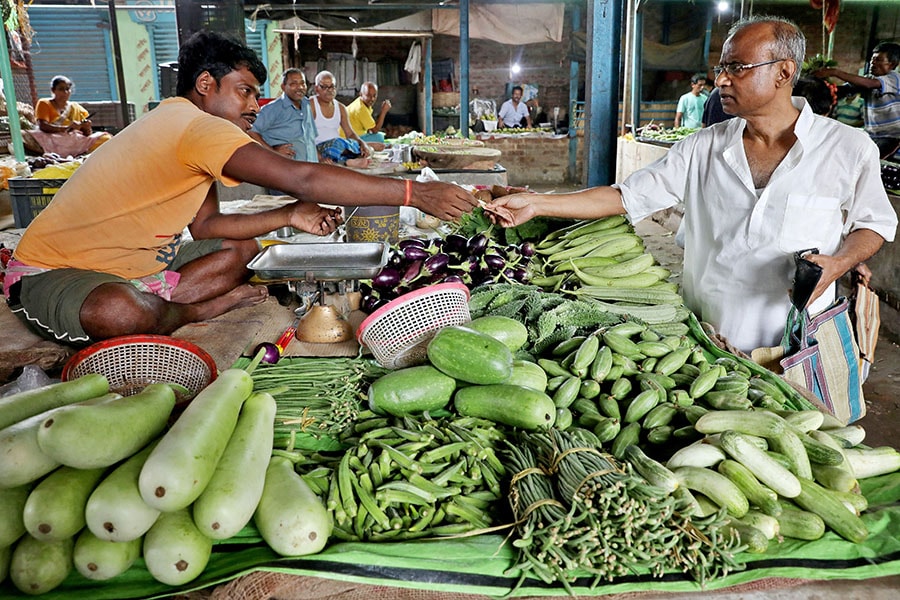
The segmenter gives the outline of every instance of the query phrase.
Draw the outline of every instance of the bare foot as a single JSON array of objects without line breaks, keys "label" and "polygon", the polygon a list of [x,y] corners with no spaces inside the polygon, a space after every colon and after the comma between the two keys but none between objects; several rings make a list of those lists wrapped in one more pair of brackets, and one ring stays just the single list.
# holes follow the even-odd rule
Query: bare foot
[{"label": "bare foot", "polygon": [[368,158],[353,158],[346,161],[346,166],[352,168],[368,168],[370,161]]},{"label": "bare foot", "polygon": [[234,298],[235,303],[225,311],[259,304],[265,301],[268,297],[268,290],[266,286],[258,286],[247,284],[239,286],[222,296]]}]

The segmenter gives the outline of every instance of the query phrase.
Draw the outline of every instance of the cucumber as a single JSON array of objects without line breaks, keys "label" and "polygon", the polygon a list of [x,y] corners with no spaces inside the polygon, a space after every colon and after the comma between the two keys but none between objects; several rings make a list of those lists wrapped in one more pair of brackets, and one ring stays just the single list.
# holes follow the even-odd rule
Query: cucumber
[{"label": "cucumber", "polygon": [[188,506],[197,498],[206,486],[234,429],[241,406],[252,391],[253,383],[249,373],[240,369],[227,369],[205,388],[198,393],[153,450],[142,468],[139,478],[139,488],[143,499],[148,505],[161,511],[174,511]]},{"label": "cucumber", "polygon": [[37,595],[49,592],[57,587],[67,578],[73,567],[73,550],[74,542],[72,538],[54,541],[41,541],[26,533],[18,542],[12,552],[9,569],[10,580],[17,589],[28,595]]},{"label": "cucumber", "polygon": [[550,397],[538,391],[513,385],[499,384],[472,386],[458,389],[454,397],[454,406],[461,415],[488,419],[503,424],[528,430],[551,427],[555,421],[556,407]]},{"label": "cucumber", "polygon": [[[17,487],[34,481],[59,467],[60,463],[42,451],[38,443],[38,431],[42,422],[61,408],[55,408],[38,414],[0,430],[0,487]],[[117,394],[107,394],[88,400],[83,403],[100,403],[121,397]]]},{"label": "cucumber", "polygon": [[[109,466],[131,456],[160,434],[166,426],[176,401],[175,393],[169,385],[159,383],[148,385],[138,394],[124,397],[97,405],[77,405],[64,407],[43,421],[38,431],[38,444],[43,452],[64,465],[81,469],[92,469]],[[96,437],[97,431],[104,432],[101,440]]]},{"label": "cucumber", "polygon": [[738,537],[741,543],[746,546],[747,553],[765,553],[768,547],[768,539],[764,532],[755,526],[748,523],[740,519],[732,518],[727,525]]},{"label": "cucumber", "polygon": [[782,510],[776,517],[779,524],[779,531],[782,536],[809,541],[817,540],[823,536],[826,528],[823,520],[819,515],[799,508],[792,503],[781,501]]},{"label": "cucumber", "polygon": [[331,533],[332,526],[331,517],[325,506],[308,485],[294,470],[292,462],[285,458],[273,455],[266,470],[264,490],[254,516],[256,526],[265,542],[277,553],[284,556],[299,556],[317,553],[325,546]]},{"label": "cucumber", "polygon": [[792,465],[790,469],[798,478],[805,479],[813,479],[809,457],[806,449],[799,437],[794,431],[789,428],[780,434],[767,438],[771,448],[776,451],[788,457]]},{"label": "cucumber", "polygon": [[743,434],[731,431],[725,431],[720,436],[719,442],[723,450],[738,462],[747,468],[764,484],[785,498],[793,498],[800,494],[801,488],[797,476],[778,463],[765,452],[757,447]]},{"label": "cucumber", "polygon": [[201,532],[213,539],[226,539],[234,536],[250,521],[261,497],[265,480],[265,473],[272,450],[276,402],[269,393],[259,392],[251,395],[245,402],[233,433],[209,483],[193,505],[193,518]]},{"label": "cucumber", "polygon": [[0,399],[0,430],[34,416],[52,409],[83,401],[103,395],[109,392],[109,382],[105,376],[97,374],[87,374],[74,380],[52,384],[40,388],[20,392]]},{"label": "cucumber", "polygon": [[684,466],[673,470],[680,483],[691,490],[705,495],[718,505],[726,509],[729,515],[739,518],[746,514],[749,509],[749,500],[731,480],[719,473],[707,468]]},{"label": "cucumber", "polygon": [[801,507],[820,516],[827,526],[846,539],[854,543],[860,543],[868,537],[868,531],[865,525],[859,517],[848,509],[839,498],[813,481],[800,478],[801,493],[793,500]]},{"label": "cucumber", "polygon": [[144,535],[158,518],[160,511],[147,505],[141,496],[138,484],[139,474],[147,458],[157,443],[153,442],[118,466],[103,479],[99,483],[89,497],[85,507],[85,518],[88,529],[97,537],[104,540],[119,542],[131,541]]},{"label": "cucumber", "polygon": [[731,430],[750,435],[768,437],[781,434],[785,428],[784,419],[773,413],[766,411],[725,410],[711,410],[700,417],[693,426],[702,433],[709,434],[720,433],[724,431]]},{"label": "cucumber", "polygon": [[449,403],[456,388],[456,380],[430,365],[422,365],[400,369],[387,373],[374,381],[369,387],[368,393],[369,407],[375,412],[382,414],[386,413],[396,416],[404,416],[442,409]]},{"label": "cucumber", "polygon": [[558,408],[568,408],[578,396],[581,386],[582,380],[578,377],[573,375],[566,379],[555,391],[552,398],[554,405]]},{"label": "cucumber", "polygon": [[17,540],[26,532],[23,517],[24,506],[30,491],[30,486],[25,485],[12,488],[0,488],[0,548],[11,546]]},{"label": "cucumber", "polygon": [[716,445],[700,441],[681,448],[673,453],[666,463],[666,465],[669,469],[673,469],[684,466],[701,467],[712,467],[716,465],[726,458],[724,451]]},{"label": "cucumber", "polygon": [[34,537],[43,541],[56,541],[74,536],[85,526],[85,508],[88,498],[104,474],[104,469],[93,469],[85,470],[62,466],[43,479],[29,494],[23,510],[23,518],[26,529]]},{"label": "cucumber", "polygon": [[730,479],[744,494],[752,505],[758,507],[761,512],[770,516],[777,516],[782,509],[776,493],[759,482],[752,472],[741,464],[731,459],[724,459],[716,466],[719,472]]},{"label": "cucumber", "polygon": [[427,345],[426,351],[428,359],[433,366],[448,376],[470,383],[483,385],[500,384],[508,380],[511,374],[513,358],[509,348],[498,340],[490,336],[462,326],[450,326],[439,330]]},{"label": "cucumber", "polygon": [[196,526],[187,507],[169,512],[163,512],[143,538],[143,556],[146,567],[153,578],[162,583],[173,586],[186,584],[201,574],[209,561],[212,549],[212,540],[202,534]]},{"label": "cucumber", "polygon": [[[760,530],[765,536],[767,540],[776,539],[779,535],[780,526],[776,517],[756,510],[751,509],[740,520],[745,523]],[[781,508],[779,504],[778,514],[780,514]]]},{"label": "cucumber", "polygon": [[465,324],[466,327],[488,335],[502,342],[511,352],[515,352],[524,347],[528,340],[528,331],[525,325],[512,318],[496,315],[486,315],[472,320]]},{"label": "cucumber", "polygon": [[503,383],[517,385],[542,392],[546,391],[548,379],[546,371],[538,364],[530,361],[522,360],[514,360],[512,366],[512,371],[508,380]]},{"label": "cucumber", "polygon": [[98,538],[88,529],[84,529],[75,541],[73,553],[73,560],[76,570],[87,579],[96,580],[107,580],[124,573],[140,556],[142,541],[139,537],[127,542],[115,542]]},{"label": "cucumber", "polygon": [[624,458],[651,484],[661,489],[667,494],[673,493],[679,484],[678,479],[673,472],[658,462],[650,458],[637,445],[630,445],[625,448],[624,453]]},{"label": "cucumber", "polygon": [[9,569],[12,551],[12,546],[2,546],[0,549],[0,584],[2,584],[7,578],[9,574]]},{"label": "cucumber", "polygon": [[900,469],[900,452],[889,446],[872,448],[851,448],[844,451],[846,458],[850,465],[855,476],[859,479],[892,473]]}]

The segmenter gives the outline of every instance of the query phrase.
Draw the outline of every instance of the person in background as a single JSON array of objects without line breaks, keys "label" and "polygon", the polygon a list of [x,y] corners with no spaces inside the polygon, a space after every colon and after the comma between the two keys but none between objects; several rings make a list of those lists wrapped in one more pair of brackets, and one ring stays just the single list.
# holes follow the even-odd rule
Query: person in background
[{"label": "person in background", "polygon": [[[443,219],[455,220],[478,204],[476,198],[459,186],[438,182],[425,183],[366,175],[338,167],[293,160],[267,149],[247,135],[259,111],[259,89],[266,79],[266,67],[246,45],[220,33],[198,32],[180,46],[176,97],[166,99],[102,146],[72,175],[24,231],[4,274],[3,291],[11,311],[41,334],[62,343],[81,344],[127,334],[169,334],[185,324],[210,319],[231,310],[265,301],[268,288],[250,285],[247,265],[261,249],[257,238],[287,225],[315,235],[329,235],[341,222],[340,210],[322,208],[317,202],[341,205],[408,205]],[[221,213],[217,193],[217,183],[233,187],[243,182],[283,190],[299,200],[253,215]]]},{"label": "person in background", "polygon": [[383,144],[385,140],[385,135],[382,131],[385,119],[392,106],[391,101],[386,98],[381,104],[377,121],[373,114],[373,108],[378,96],[378,86],[373,82],[366,82],[361,85],[359,96],[347,107],[348,119],[351,127],[364,142],[371,143]]},{"label": "person in background", "polygon": [[691,90],[680,97],[677,104],[674,122],[674,127],[699,128],[702,126],[702,120],[704,108],[707,97],[704,93],[707,83],[707,79],[705,75],[699,73],[692,76],[690,80]]},{"label": "person in background", "polygon": [[852,127],[860,128],[864,127],[865,103],[865,99],[860,88],[851,84],[845,84],[837,87],[837,94],[838,98],[833,115],[836,120]]},{"label": "person in background", "polygon": [[822,78],[835,77],[856,86],[870,90],[866,104],[864,129],[878,146],[882,159],[892,156],[900,149],[900,74],[895,70],[900,62],[900,44],[889,42],[882,42],[873,49],[869,64],[870,76],[855,75],[836,68],[821,68],[812,75]]},{"label": "person in background", "polygon": [[702,127],[708,127],[717,123],[725,121],[734,117],[723,110],[721,100],[719,88],[714,87],[704,103],[704,107],[702,119]]},{"label": "person in background", "polygon": [[23,132],[27,147],[33,151],[76,157],[92,152],[112,137],[108,132],[93,132],[89,113],[79,103],[69,100],[75,88],[73,82],[67,77],[58,74],[50,82],[52,97],[39,99],[35,107],[35,117],[38,127],[34,130]]},{"label": "person in background", "polygon": [[523,88],[517,85],[512,88],[511,97],[502,104],[498,115],[498,128],[516,128],[524,126],[528,128],[532,128],[532,122],[528,106],[522,101],[523,93]]},{"label": "person in background", "polygon": [[328,71],[321,71],[316,76],[315,82],[316,94],[311,98],[310,102],[317,131],[315,142],[322,161],[357,168],[368,167],[368,159],[373,153],[372,149],[350,126],[346,107],[336,100],[336,82],[333,74]]},{"label": "person in background", "polygon": [[804,97],[812,110],[815,114],[825,116],[830,116],[835,105],[836,101],[836,97],[828,83],[821,79],[810,77],[801,77],[794,86],[792,94],[796,96]]},{"label": "person in background", "polygon": [[281,86],[282,94],[276,99],[262,107],[248,135],[254,139],[282,155],[299,161],[318,162],[318,156],[315,143],[316,128],[306,95],[307,85],[304,73],[300,69],[290,68],[283,73]]},{"label": "person in background", "polygon": [[619,184],[564,194],[512,194],[495,199],[486,209],[501,226],[515,226],[537,216],[587,219],[625,213],[634,223],[683,200],[685,236],[682,294],[688,307],[743,352],[779,344],[791,305],[788,293],[794,271],[793,252],[816,247],[821,253],[807,257],[824,269],[808,307],[814,315],[834,302],[836,280],[894,238],[898,220],[882,184],[877,148],[864,133],[813,113],[805,99],[791,96],[807,48],[804,36],[794,24],[781,18],[757,16],[735,23],[723,46],[721,63],[713,69],[724,110],[738,118],[702,130],[673,145],[663,158],[636,172]]}]

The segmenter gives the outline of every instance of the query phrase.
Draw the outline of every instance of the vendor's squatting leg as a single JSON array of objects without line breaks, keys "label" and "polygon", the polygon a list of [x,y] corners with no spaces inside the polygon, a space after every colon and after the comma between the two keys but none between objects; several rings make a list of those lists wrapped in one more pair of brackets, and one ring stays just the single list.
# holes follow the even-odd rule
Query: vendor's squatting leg
[{"label": "vendor's squatting leg", "polygon": [[80,319],[85,332],[94,340],[139,333],[169,334],[185,324],[209,319],[234,309],[263,302],[268,295],[265,287],[246,285],[249,273],[245,265],[259,252],[256,240],[225,240],[221,250],[187,263],[179,271],[182,276],[172,296],[172,302],[155,295],[141,292],[129,284],[109,283],[101,285],[89,294],[81,308]]}]

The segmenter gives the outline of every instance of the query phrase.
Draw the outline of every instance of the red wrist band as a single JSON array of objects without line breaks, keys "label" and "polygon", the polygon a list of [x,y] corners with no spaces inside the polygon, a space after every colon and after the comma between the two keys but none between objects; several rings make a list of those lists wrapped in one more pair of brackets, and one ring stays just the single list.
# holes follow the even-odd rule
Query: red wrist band
[{"label": "red wrist band", "polygon": [[412,189],[412,180],[408,179],[405,182],[406,187],[405,196],[403,206],[409,206],[411,201]]}]

